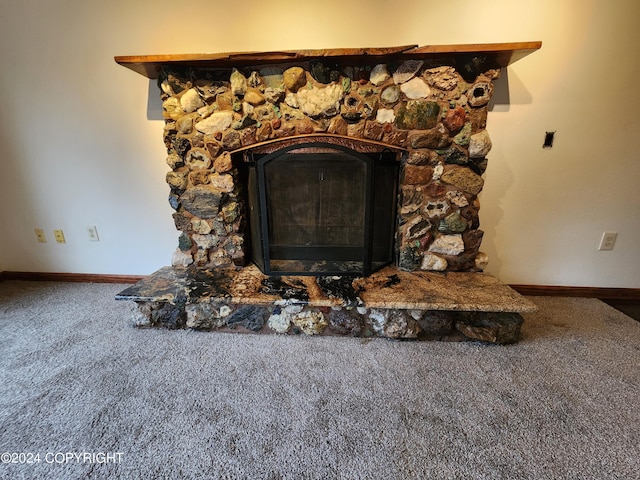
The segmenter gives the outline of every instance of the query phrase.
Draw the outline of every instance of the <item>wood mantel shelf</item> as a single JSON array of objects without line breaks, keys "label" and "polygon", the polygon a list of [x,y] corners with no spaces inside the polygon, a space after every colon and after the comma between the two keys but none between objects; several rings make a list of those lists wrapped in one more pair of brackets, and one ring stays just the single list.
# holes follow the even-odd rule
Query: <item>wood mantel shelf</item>
[{"label": "wood mantel shelf", "polygon": [[482,55],[497,67],[505,67],[542,47],[541,41],[498,43],[441,45],[427,45],[423,46],[413,45],[379,48],[354,48],[261,52],[237,52],[198,54],[174,54],[162,55],[118,56],[114,57],[116,62],[150,79],[156,79],[162,66],[225,68],[233,66],[247,66],[259,64],[268,64],[306,61],[323,58],[342,59],[361,59],[368,56],[375,61],[383,61],[403,59],[427,59],[447,56],[456,58],[471,55]]}]

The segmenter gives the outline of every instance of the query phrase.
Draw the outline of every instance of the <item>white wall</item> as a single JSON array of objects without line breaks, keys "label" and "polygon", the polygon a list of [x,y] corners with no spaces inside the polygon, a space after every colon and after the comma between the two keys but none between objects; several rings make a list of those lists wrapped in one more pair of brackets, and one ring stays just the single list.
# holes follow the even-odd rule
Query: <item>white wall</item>
[{"label": "white wall", "polygon": [[[7,270],[147,274],[168,263],[178,239],[167,201],[165,152],[162,142],[162,121],[148,118],[148,96],[158,93],[148,80],[114,63],[114,55],[158,54],[317,48],[503,42],[542,40],[544,48],[509,67],[497,87],[510,102],[496,102],[487,123],[494,143],[481,200],[481,226],[486,232],[482,248],[492,258],[488,271],[508,283],[629,287],[640,287],[640,196],[636,138],[640,134],[638,88],[635,82],[640,72],[640,36],[636,33],[640,4],[635,0],[597,0],[471,1],[365,0],[310,2],[232,2],[143,0],[102,2],[86,0],[4,0],[0,6],[0,57],[2,61],[0,119],[1,172],[0,177],[0,223],[3,233],[0,266]],[[595,250],[603,230],[619,231],[618,241],[612,253]],[[85,226],[97,224],[101,242],[88,242]],[[544,132],[557,131],[554,148],[542,150]],[[53,228],[64,228],[67,244],[58,246],[51,237]],[[38,245],[33,228],[44,227],[50,242]]]}]

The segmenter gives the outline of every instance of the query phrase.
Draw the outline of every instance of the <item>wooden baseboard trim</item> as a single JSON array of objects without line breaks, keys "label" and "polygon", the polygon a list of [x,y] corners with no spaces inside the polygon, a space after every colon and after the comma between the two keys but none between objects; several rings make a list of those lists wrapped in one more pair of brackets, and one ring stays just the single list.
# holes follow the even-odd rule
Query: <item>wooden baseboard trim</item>
[{"label": "wooden baseboard trim", "polygon": [[[522,295],[537,296],[558,296],[573,297],[596,298],[604,300],[612,300],[630,302],[640,302],[640,289],[636,288],[579,287],[571,286],[555,286],[513,284],[509,286]],[[67,273],[31,272],[22,272],[6,271],[0,273],[0,281],[7,280],[40,281],[71,282],[100,283],[112,283],[133,284],[146,277],[142,275],[120,275],[98,274]]]},{"label": "wooden baseboard trim", "polygon": [[120,275],[98,274],[68,273],[44,272],[24,272],[6,271],[0,273],[0,281],[7,280],[38,281],[65,282],[103,283],[112,283],[133,284],[146,277],[141,275]]},{"label": "wooden baseboard trim", "polygon": [[636,288],[617,288],[595,287],[558,286],[528,285],[513,284],[509,286],[522,295],[537,296],[559,296],[572,297],[595,298],[603,300],[621,300],[635,302],[640,302],[640,289]]}]

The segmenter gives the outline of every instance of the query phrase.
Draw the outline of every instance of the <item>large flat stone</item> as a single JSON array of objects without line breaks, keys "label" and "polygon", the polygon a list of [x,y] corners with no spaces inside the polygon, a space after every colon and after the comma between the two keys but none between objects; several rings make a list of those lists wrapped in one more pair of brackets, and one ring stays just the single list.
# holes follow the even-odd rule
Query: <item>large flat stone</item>
[{"label": "large flat stone", "polygon": [[535,311],[537,306],[491,275],[484,273],[454,272],[405,272],[391,265],[365,278],[295,276],[297,277],[267,277],[253,265],[238,269],[201,270],[194,267],[164,267],[132,286],[119,293],[115,299],[142,302],[196,303],[207,302],[252,305],[304,305],[312,307],[349,307],[358,306],[377,309],[432,310],[482,312],[505,312],[522,313]]}]

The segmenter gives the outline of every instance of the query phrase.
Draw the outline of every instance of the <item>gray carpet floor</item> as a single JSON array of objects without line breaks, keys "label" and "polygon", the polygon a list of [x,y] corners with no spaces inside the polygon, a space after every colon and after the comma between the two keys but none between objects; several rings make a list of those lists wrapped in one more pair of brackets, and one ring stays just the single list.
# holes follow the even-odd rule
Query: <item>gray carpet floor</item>
[{"label": "gray carpet floor", "polygon": [[640,324],[596,299],[530,297],[539,307],[539,313],[526,314],[522,342],[508,346],[492,346],[479,343],[424,343],[330,337],[225,334],[137,329],[128,323],[134,304],[112,300],[125,285],[21,282],[0,282],[0,479],[430,479],[640,479]]}]

